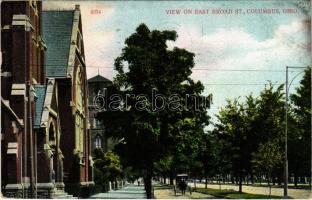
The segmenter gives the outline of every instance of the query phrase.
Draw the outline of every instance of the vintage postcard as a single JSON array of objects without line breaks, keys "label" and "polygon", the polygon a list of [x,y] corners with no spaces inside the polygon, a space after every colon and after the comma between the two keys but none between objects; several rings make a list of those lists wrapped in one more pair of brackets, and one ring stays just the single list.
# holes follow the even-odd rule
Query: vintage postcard
[{"label": "vintage postcard", "polygon": [[288,198],[303,199],[311,198],[312,170],[312,125],[311,22],[311,2],[307,0],[195,0],[176,1],[172,0],[107,1],[27,0],[23,1],[5,0],[1,2],[1,198],[48,198],[75,199],[79,198],[118,199],[217,199],[221,198],[250,199]]}]

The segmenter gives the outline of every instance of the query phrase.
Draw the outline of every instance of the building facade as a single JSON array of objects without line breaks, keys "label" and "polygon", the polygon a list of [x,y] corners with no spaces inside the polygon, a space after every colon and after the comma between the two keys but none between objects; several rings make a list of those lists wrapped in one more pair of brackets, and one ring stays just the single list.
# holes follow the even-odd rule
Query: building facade
[{"label": "building facade", "polygon": [[97,112],[101,111],[97,101],[101,99],[96,99],[97,94],[98,95],[102,95],[103,96],[107,95],[113,82],[100,75],[98,75],[88,79],[89,103],[89,117],[90,125],[91,143],[91,147],[92,151],[96,148],[101,148],[104,152],[111,151],[112,151],[116,142],[113,138],[109,136],[109,132],[108,134],[103,124],[97,117]]},{"label": "building facade", "polygon": [[45,85],[44,53],[46,46],[42,39],[40,15],[41,15],[41,2],[31,1],[17,1],[11,2],[7,1],[1,3],[1,51],[2,55],[1,74],[1,136],[2,152],[1,156],[2,177],[2,191],[6,196],[21,197],[35,197],[36,183],[37,179],[36,162],[36,135],[33,125],[35,117],[36,98],[35,85]]},{"label": "building facade", "polygon": [[89,132],[88,113],[88,103],[87,99],[88,93],[83,38],[80,7],[77,4],[74,10],[56,10],[43,11],[42,15],[43,27],[43,38],[48,47],[45,55],[46,69],[46,76],[49,78],[54,78],[58,87],[57,91],[59,111],[61,111],[59,116],[61,136],[59,142],[61,153],[61,157],[64,157],[62,166],[63,174],[60,178],[65,183],[65,191],[76,196],[88,195],[90,187],[94,185],[92,169],[93,163],[91,155],[91,140]]},{"label": "building facade", "polygon": [[91,138],[89,133],[86,68],[84,57],[84,50],[80,9],[77,5],[74,10],[60,11],[42,11],[42,1],[9,1],[1,3],[1,50],[2,54],[1,77],[1,162],[1,190],[4,196],[24,198],[52,198],[57,197],[66,198],[74,196],[84,197],[90,194],[93,184],[93,176],[91,150]]}]

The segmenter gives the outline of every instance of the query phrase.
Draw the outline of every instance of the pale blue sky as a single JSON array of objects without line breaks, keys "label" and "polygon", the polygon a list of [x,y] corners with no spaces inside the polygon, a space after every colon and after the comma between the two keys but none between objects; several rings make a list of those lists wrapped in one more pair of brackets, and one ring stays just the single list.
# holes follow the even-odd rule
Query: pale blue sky
[{"label": "pale blue sky", "polygon": [[[195,53],[195,66],[192,77],[203,82],[206,87],[205,93],[212,93],[214,98],[214,104],[209,112],[214,115],[220,107],[224,105],[226,98],[232,98],[240,96],[245,96],[252,92],[256,95],[270,79],[273,83],[283,83],[285,79],[285,66],[306,66],[311,63],[310,48],[310,26],[309,1],[303,0],[283,1],[257,0],[249,1],[243,0],[241,1],[108,1],[61,2],[63,1],[44,2],[44,9],[56,9],[73,8],[75,3],[81,6],[88,78],[97,75],[99,69],[101,75],[111,79],[115,74],[113,67],[114,60],[121,52],[125,38],[132,34],[140,23],[144,23],[151,29],[172,29],[177,31],[179,38],[175,43],[167,43],[170,48],[176,46],[187,49]],[[210,14],[206,15],[169,15],[165,13],[167,9],[192,9],[216,9],[216,8],[229,9],[243,9],[246,13],[246,9],[266,8],[280,9],[281,14],[264,14],[214,15]],[[298,12],[294,14],[283,14],[282,10],[286,8],[295,8]],[[99,14],[91,14],[92,10],[99,10]],[[261,70],[259,71],[230,71],[232,70]],[[301,79],[299,78],[293,83],[295,84]]]}]

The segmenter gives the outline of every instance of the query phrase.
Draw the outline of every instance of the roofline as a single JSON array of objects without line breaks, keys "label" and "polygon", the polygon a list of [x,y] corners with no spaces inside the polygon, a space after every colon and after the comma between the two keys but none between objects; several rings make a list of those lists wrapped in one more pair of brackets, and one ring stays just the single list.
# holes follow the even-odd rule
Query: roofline
[{"label": "roofline", "polygon": [[[111,82],[112,84],[113,81],[99,74],[97,75],[96,75],[88,79],[87,80],[88,83],[92,83],[103,82]],[[90,80],[98,76],[99,76],[100,76],[104,78],[105,79],[107,80],[104,81],[94,81],[90,82]]]},{"label": "roofline", "polygon": [[68,11],[66,12],[71,11],[75,11],[75,9],[69,8],[60,8],[58,9],[52,8],[48,9],[44,9],[43,12],[62,12],[63,11],[65,12]]}]

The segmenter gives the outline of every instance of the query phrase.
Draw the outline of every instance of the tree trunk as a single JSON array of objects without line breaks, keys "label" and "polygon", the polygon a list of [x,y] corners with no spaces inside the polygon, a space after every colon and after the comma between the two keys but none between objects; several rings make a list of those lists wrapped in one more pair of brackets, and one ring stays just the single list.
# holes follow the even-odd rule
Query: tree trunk
[{"label": "tree trunk", "polygon": [[172,174],[170,174],[170,185],[173,185],[174,178]]},{"label": "tree trunk", "polygon": [[255,174],[251,173],[251,178],[250,176],[251,180],[251,183],[253,186],[254,182],[254,175]]},{"label": "tree trunk", "polygon": [[280,175],[278,175],[278,180],[277,178],[278,184],[280,187],[282,184],[282,176]]},{"label": "tree trunk", "polygon": [[271,189],[270,178],[270,176],[271,178],[270,173],[268,173],[268,180],[269,192],[269,196],[271,196]]},{"label": "tree trunk", "polygon": [[276,183],[275,177],[272,177],[272,182],[274,186]]},{"label": "tree trunk", "polygon": [[166,184],[166,176],[164,174],[163,179],[164,179],[163,183]]},{"label": "tree trunk", "polygon": [[152,173],[150,169],[148,169],[146,175],[143,179],[144,179],[144,183],[146,194],[147,199],[151,199],[153,198],[152,191]]},{"label": "tree trunk", "polygon": [[246,185],[250,184],[249,183],[249,176],[247,175],[246,177],[245,175]]},{"label": "tree trunk", "polygon": [[295,172],[294,175],[294,184],[296,188],[298,184],[298,176]]},{"label": "tree trunk", "polygon": [[240,171],[239,180],[239,193],[242,193],[242,177],[243,179],[242,174]]},{"label": "tree trunk", "polygon": [[205,178],[205,189],[207,189],[208,179],[207,175]]}]

